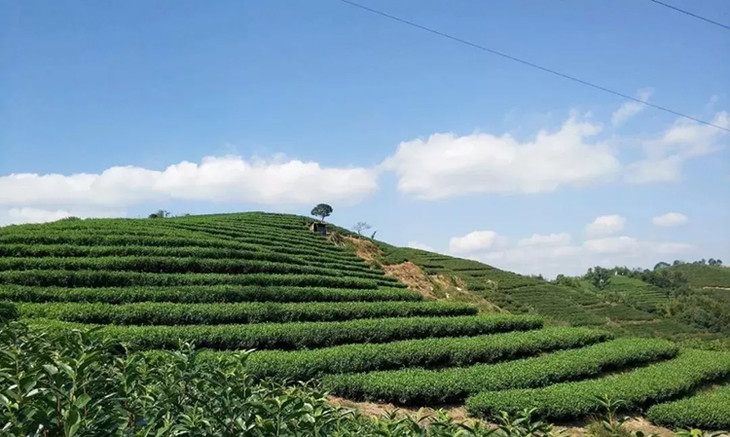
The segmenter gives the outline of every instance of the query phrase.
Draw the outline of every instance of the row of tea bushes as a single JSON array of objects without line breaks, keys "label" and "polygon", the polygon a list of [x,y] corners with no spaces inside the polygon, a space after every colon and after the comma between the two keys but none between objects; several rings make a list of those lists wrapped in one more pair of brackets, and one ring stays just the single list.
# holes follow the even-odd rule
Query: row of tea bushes
[{"label": "row of tea bushes", "polygon": [[372,279],[366,279],[335,276],[303,274],[273,274],[255,273],[244,275],[212,274],[208,273],[172,273],[166,274],[120,271],[86,270],[73,271],[61,270],[28,270],[24,271],[0,271],[0,284],[11,284],[42,287],[56,286],[63,287],[105,287],[215,285],[227,284],[232,285],[289,286],[302,286],[365,289],[375,289],[382,285],[394,287],[398,284]]},{"label": "row of tea bushes", "polygon": [[[429,368],[447,366],[464,366],[476,363],[487,363],[519,358],[560,349],[575,348],[604,341],[610,337],[606,332],[577,328],[556,327],[539,330],[540,323],[536,320],[531,323],[511,327],[515,332],[511,332],[471,337],[453,337],[398,341],[379,344],[353,344],[320,349],[297,351],[259,351],[253,354],[248,363],[249,371],[259,377],[272,377],[296,380],[306,380],[330,373],[362,372],[410,367]],[[229,352],[215,352],[224,354]]]},{"label": "row of tea bushes", "polygon": [[428,370],[410,369],[394,371],[336,375],[324,379],[325,386],[338,395],[350,398],[418,405],[441,404],[461,401],[469,395],[483,391],[546,386],[560,382],[574,380],[598,375],[605,371],[654,362],[676,356],[678,348],[669,341],[653,339],[619,339],[578,349],[554,352],[548,355],[503,363],[442,370]]},{"label": "row of tea bushes", "polygon": [[[436,337],[469,336],[523,329],[532,329],[542,326],[540,318],[506,315],[489,316],[426,317],[371,319],[336,322],[267,323],[246,325],[194,325],[172,326],[104,326],[94,331],[94,335],[107,337],[114,341],[127,344],[131,349],[175,349],[181,341],[194,343],[198,348],[225,349],[294,349],[327,347],[350,343],[383,343],[398,340]],[[43,319],[34,319],[33,325],[43,328],[56,329],[80,328],[97,326]]]},{"label": "row of tea bushes", "polygon": [[97,303],[23,303],[17,304],[21,317],[38,317],[85,323],[128,325],[137,325],[242,324],[271,322],[340,321],[359,319],[426,316],[430,317],[472,315],[477,313],[477,307],[461,303],[439,302],[355,302],[319,303],[238,303],[194,304],[160,303],[141,303],[117,305]]},{"label": "row of tea bushes", "polygon": [[17,285],[0,285],[0,300],[8,300],[18,302],[94,302],[114,304],[141,302],[209,303],[238,302],[341,302],[356,301],[361,302],[388,301],[423,301],[423,295],[407,289],[399,288],[357,289],[309,287],[243,286],[226,285],[151,287],[147,286],[92,288],[38,287]]},{"label": "row of tea bushes", "polygon": [[656,405],[650,408],[647,413],[647,418],[653,422],[665,426],[675,428],[685,428],[718,429],[730,430],[730,384],[715,390],[701,393],[691,397],[668,403]]},{"label": "row of tea bushes", "polygon": [[486,391],[468,398],[466,404],[469,412],[474,415],[489,416],[505,411],[512,413],[528,408],[535,408],[538,415],[548,419],[569,419],[599,413],[603,408],[601,397],[622,401],[622,408],[633,410],[655,403],[661,402],[690,393],[701,385],[730,376],[730,352],[721,352],[694,350],[685,350],[675,359],[655,364],[628,372],[591,380],[563,383],[536,389],[520,389],[501,391]]}]

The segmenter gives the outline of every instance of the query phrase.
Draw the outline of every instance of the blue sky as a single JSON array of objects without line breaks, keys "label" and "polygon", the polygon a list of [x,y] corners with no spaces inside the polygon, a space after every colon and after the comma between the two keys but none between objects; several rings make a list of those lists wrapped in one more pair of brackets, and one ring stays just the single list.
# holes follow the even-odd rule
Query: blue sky
[{"label": "blue sky", "polygon": [[[362,219],[372,224],[382,239],[395,244],[425,246],[527,273],[578,273],[594,263],[650,266],[660,260],[720,257],[730,262],[730,135],[653,109],[631,105],[621,99],[364,12],[334,0],[270,2],[20,2],[0,1],[0,182],[0,224],[50,220],[66,215],[139,217],[161,207],[177,213],[265,210],[306,213],[320,200],[335,206],[334,222],[346,226]],[[644,0],[481,2],[362,0],[363,4],[715,123],[730,127],[730,32]],[[670,3],[722,22],[730,22],[730,4],[722,0],[697,2],[674,0]]]}]

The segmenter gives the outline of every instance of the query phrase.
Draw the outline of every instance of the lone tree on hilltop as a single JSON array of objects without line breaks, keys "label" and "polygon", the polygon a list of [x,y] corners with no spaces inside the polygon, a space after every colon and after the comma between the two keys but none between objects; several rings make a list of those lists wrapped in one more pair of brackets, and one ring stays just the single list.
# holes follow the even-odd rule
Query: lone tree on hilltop
[{"label": "lone tree on hilltop", "polygon": [[321,203],[312,208],[311,215],[318,217],[320,217],[322,223],[324,223],[324,218],[330,216],[334,209],[328,204]]},{"label": "lone tree on hilltop", "polygon": [[149,215],[148,217],[152,219],[159,219],[166,218],[170,216],[170,212],[165,210],[158,210],[158,211]]},{"label": "lone tree on hilltop", "polygon": [[371,229],[371,225],[365,222],[361,221],[357,223],[353,226],[353,230],[357,232],[359,236],[362,236],[362,232]]}]

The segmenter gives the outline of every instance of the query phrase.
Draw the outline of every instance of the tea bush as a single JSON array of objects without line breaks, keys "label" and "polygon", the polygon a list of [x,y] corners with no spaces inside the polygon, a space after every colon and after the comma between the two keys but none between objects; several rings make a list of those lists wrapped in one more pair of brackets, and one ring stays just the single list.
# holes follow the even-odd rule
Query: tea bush
[{"label": "tea bush", "polygon": [[668,403],[656,405],[650,408],[647,413],[647,418],[657,424],[674,428],[694,428],[724,430],[730,431],[730,386],[726,385],[716,390],[698,394],[688,398]]}]

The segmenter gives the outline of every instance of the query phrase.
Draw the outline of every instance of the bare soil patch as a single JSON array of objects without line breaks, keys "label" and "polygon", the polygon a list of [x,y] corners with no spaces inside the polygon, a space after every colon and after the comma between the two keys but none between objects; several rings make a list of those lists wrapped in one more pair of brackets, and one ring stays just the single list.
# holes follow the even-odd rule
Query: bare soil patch
[{"label": "bare soil patch", "polygon": [[383,256],[382,251],[372,241],[365,239],[347,236],[344,237],[344,239],[355,248],[355,254],[362,259],[371,264],[378,263]]},{"label": "bare soil patch", "polygon": [[420,267],[409,261],[404,262],[404,263],[392,265],[384,265],[383,268],[386,272],[386,276],[393,276],[408,287],[410,289],[421,293],[424,297],[431,298],[435,298],[434,292],[435,288],[433,283],[430,281],[428,276],[422,271]]}]

